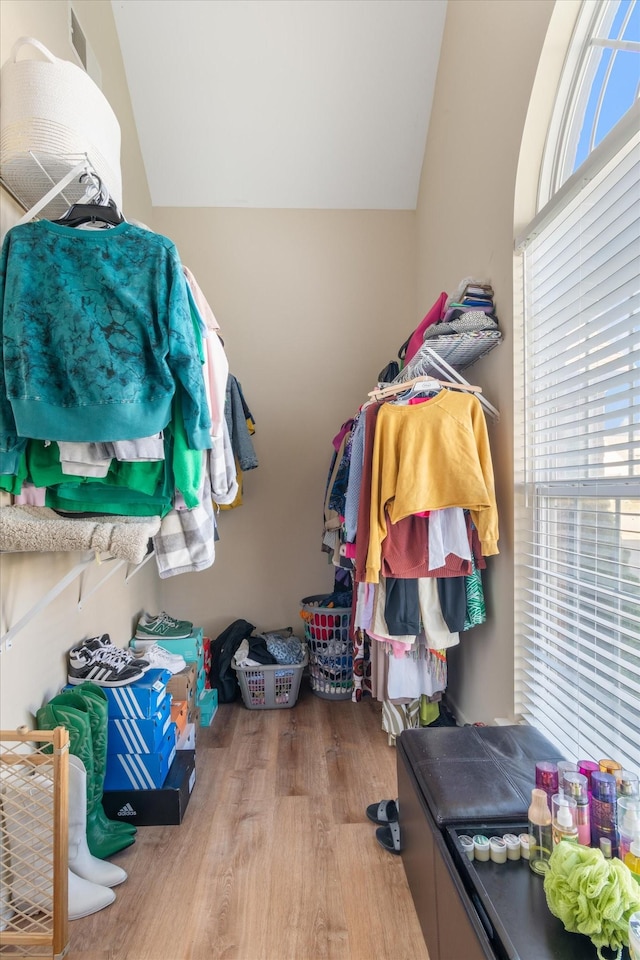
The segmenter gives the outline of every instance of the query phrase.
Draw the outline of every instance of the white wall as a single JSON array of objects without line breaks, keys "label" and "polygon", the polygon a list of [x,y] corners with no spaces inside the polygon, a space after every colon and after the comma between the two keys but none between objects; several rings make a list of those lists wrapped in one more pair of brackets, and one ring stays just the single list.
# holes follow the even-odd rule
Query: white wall
[{"label": "white wall", "polygon": [[244,505],[218,515],[220,535],[214,566],[198,575],[177,577],[163,582],[163,601],[169,610],[184,603],[213,636],[239,616],[265,630],[290,625],[302,633],[299,602],[304,596],[331,591],[334,573],[321,550],[324,488],[333,450],[331,442],[343,422],[354,415],[376,383],[377,376],[411,330],[415,312],[415,214],[408,212],[298,211],[163,208],[154,210],[157,230],[171,237],[201,285],[220,325],[232,373],[238,378],[256,423],[254,443],[260,466],[244,476]]},{"label": "white wall", "polygon": [[[141,609],[159,609],[161,586],[150,562],[129,583],[125,583],[126,567],[115,573],[100,590],[79,607],[80,602],[110,570],[110,564],[92,565],[80,581],[76,580],[22,629],[0,656],[0,727],[10,730],[22,724],[33,726],[33,713],[66,682],[66,651],[75,643],[87,637],[109,632],[114,643],[125,646]],[[102,88],[118,117],[122,133],[122,164],[124,203],[128,215],[152,224],[152,209],[110,4],[91,0],[74,0],[75,11],[102,68]],[[81,554],[20,554],[0,556],[0,632],[9,630],[81,560]],[[34,36],[60,58],[74,60],[68,32],[68,3],[64,0],[2,0],[0,7],[0,63],[4,63],[15,40],[22,36]],[[0,226],[2,237],[23,211],[0,189]]]},{"label": "white wall", "polygon": [[[441,290],[451,291],[467,276],[492,281],[503,343],[466,372],[467,379],[482,386],[487,398],[501,411],[498,424],[488,418],[500,520],[500,556],[489,559],[484,581],[487,606],[487,623],[470,631],[449,655],[449,696],[461,721],[488,722],[499,716],[512,717],[514,704],[513,525],[514,498],[513,477],[513,397],[514,201],[521,144],[532,88],[554,5],[553,0],[449,0],[435,95],[422,173],[418,207],[418,296],[425,313]],[[527,174],[520,179],[520,189],[526,192],[530,204],[535,191],[540,146],[537,142],[538,156],[530,155]]]}]

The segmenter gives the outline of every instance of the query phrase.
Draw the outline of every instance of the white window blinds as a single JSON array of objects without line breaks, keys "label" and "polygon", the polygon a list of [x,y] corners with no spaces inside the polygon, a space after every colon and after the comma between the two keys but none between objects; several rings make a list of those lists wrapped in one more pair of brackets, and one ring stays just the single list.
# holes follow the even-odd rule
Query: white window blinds
[{"label": "white window blinds", "polygon": [[573,759],[612,757],[640,772],[640,136],[637,132],[600,170],[590,169],[580,186],[538,220],[538,232],[528,241],[523,254],[525,302],[523,442],[516,561],[516,707],[526,720],[545,732]]}]

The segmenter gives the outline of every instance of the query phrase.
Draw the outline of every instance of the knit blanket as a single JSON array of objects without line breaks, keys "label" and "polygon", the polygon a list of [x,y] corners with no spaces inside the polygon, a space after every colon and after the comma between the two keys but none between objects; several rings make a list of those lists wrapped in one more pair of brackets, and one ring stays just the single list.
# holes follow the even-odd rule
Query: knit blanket
[{"label": "knit blanket", "polygon": [[13,505],[0,508],[0,552],[62,552],[94,550],[134,564],[141,563],[149,551],[149,541],[160,529],[160,517],[136,517],[107,515],[88,518],[63,517],[48,507]]}]

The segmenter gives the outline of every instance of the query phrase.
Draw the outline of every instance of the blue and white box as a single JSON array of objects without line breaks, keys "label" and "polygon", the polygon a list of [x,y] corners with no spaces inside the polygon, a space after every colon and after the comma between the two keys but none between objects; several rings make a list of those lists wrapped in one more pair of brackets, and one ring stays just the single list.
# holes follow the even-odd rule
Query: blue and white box
[{"label": "blue and white box", "polygon": [[105,692],[109,700],[109,719],[117,717],[135,719],[147,719],[152,717],[158,712],[167,693],[167,684],[171,676],[170,671],[161,669],[150,669],[138,680],[123,687],[104,687]]},{"label": "blue and white box", "polygon": [[128,789],[157,789],[162,788],[176,753],[176,724],[171,722],[167,732],[162,741],[158,752],[150,754],[133,753],[117,754],[108,754],[107,759],[104,789],[110,791]]},{"label": "blue and white box", "polygon": [[150,754],[159,752],[160,746],[168,730],[171,719],[171,695],[167,692],[162,701],[160,709],[154,716],[148,719],[132,719],[109,716],[108,727],[107,752],[111,754],[136,753]]},{"label": "blue and white box", "polygon": [[[162,706],[162,702],[167,693],[167,684],[171,677],[170,671],[163,669],[148,669],[140,679],[124,686],[116,687],[102,687],[108,699],[108,709],[109,719],[119,717],[133,719],[148,719],[154,716]],[[63,691],[73,692],[77,690],[77,685],[68,685],[64,686]]]}]

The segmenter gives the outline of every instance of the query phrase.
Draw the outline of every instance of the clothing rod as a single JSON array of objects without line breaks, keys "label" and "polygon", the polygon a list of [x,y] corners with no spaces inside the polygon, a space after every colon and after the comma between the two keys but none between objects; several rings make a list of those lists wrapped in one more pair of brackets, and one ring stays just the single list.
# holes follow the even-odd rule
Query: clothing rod
[{"label": "clothing rod", "polygon": [[[432,364],[444,375],[448,375],[462,384],[468,384],[468,381],[443,358],[438,355],[432,348],[427,345],[423,345],[421,349],[422,359],[425,359],[424,354],[428,355]],[[499,422],[500,417],[499,410],[488,401],[483,395],[479,394],[478,399],[485,409]]]},{"label": "clothing rod", "polygon": [[427,385],[430,381],[444,388],[449,388],[460,389],[479,394],[482,392],[481,387],[465,383],[459,383],[447,381],[443,381],[425,374],[423,375],[418,375],[410,379],[397,384],[390,384],[385,387],[382,387],[368,393],[369,397],[375,400],[383,399],[389,396],[393,396],[406,390],[422,381]]}]

